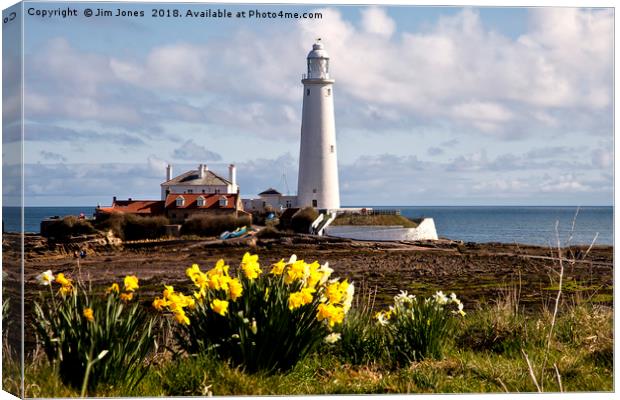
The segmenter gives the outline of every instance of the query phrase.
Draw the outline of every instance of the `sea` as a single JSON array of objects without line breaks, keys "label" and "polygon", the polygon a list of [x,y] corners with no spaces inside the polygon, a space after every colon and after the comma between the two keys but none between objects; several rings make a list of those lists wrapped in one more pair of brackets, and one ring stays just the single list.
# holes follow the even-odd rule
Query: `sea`
[{"label": "sea", "polygon": [[[440,207],[424,206],[382,207],[374,206],[373,209],[400,209],[401,215],[412,218],[430,217],[434,219],[437,232],[439,237],[468,242],[486,243],[491,242],[527,244],[549,246],[556,246],[558,236],[563,246],[570,240],[570,244],[591,244],[596,237],[595,244],[613,245],[614,230],[613,225],[613,206],[595,206],[579,207],[563,206],[559,207],[551,206],[448,206]],[[24,218],[25,232],[37,233],[40,231],[40,221],[46,217],[84,214],[87,218],[92,216],[95,210],[91,205],[82,207],[26,207]],[[3,207],[3,227],[6,232],[19,232],[20,213],[18,207]],[[556,235],[556,221],[558,226]]]}]

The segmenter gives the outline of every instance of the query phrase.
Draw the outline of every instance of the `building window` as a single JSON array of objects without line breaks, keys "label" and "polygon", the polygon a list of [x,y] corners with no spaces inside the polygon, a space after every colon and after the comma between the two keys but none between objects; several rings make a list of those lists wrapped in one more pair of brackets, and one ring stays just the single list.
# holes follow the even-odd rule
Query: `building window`
[{"label": "building window", "polygon": [[226,207],[228,204],[228,200],[225,196],[221,196],[219,200],[219,206],[222,207]]},{"label": "building window", "polygon": [[185,199],[181,196],[176,199],[176,206],[179,207],[183,207],[184,205]]},{"label": "building window", "polygon": [[203,188],[202,191],[203,195],[205,192],[205,190]]},{"label": "building window", "polygon": [[198,197],[197,201],[197,205],[198,207],[202,207],[205,206],[205,198],[201,196],[199,197]]},{"label": "building window", "polygon": [[219,194],[220,193],[220,189],[215,189],[214,192],[215,194]]},{"label": "building window", "polygon": [[309,96],[310,94],[310,89],[307,89],[306,91],[306,95]]},{"label": "building window", "polygon": [[330,96],[331,94],[331,88],[328,88],[326,94],[326,96]]},{"label": "building window", "polygon": [[316,199],[313,199],[312,202],[312,207],[315,207],[315,209],[318,205],[318,203]]},{"label": "building window", "polygon": [[317,189],[315,187],[313,190],[313,193],[317,193]]},{"label": "building window", "polygon": [[334,153],[335,147],[334,149],[334,145],[331,145],[330,148],[330,152],[333,153]]},{"label": "building window", "polygon": [[187,193],[190,194],[194,193],[193,192],[193,190],[192,189],[188,189]]}]

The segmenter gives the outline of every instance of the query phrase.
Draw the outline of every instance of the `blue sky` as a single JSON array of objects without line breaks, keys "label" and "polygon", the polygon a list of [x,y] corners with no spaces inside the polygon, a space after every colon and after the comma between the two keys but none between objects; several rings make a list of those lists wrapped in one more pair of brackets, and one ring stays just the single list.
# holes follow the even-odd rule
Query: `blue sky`
[{"label": "blue sky", "polygon": [[[322,12],[321,20],[151,18],[152,5],[124,3],[45,3],[26,3],[25,8],[50,9],[69,6],[78,9],[80,16],[68,19],[25,16],[25,164],[27,205],[82,205],[109,204],[112,197],[157,198],[167,162],[178,174],[203,162],[224,174],[229,163],[237,164],[242,195],[250,197],[272,185],[285,193],[284,174],[292,195],[296,190],[302,93],[301,74],[305,72],[305,58],[315,37],[321,37],[330,56],[334,87],[341,195],[343,205],[607,205],[613,203],[613,11],[609,9],[535,8],[368,7],[159,4],[155,8],[201,11],[207,9]],[[146,17],[83,17],[84,8],[144,10]]]}]

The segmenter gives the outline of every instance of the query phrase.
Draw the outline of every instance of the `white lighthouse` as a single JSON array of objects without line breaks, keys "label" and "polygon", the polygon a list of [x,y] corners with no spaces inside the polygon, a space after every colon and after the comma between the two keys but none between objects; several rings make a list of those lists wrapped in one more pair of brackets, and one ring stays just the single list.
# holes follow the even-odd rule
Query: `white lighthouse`
[{"label": "white lighthouse", "polygon": [[307,73],[302,80],[304,86],[299,169],[297,206],[301,207],[310,206],[321,209],[340,209],[336,143],[333,92],[333,86],[334,80],[329,78],[329,57],[319,39],[314,45],[307,57]]}]

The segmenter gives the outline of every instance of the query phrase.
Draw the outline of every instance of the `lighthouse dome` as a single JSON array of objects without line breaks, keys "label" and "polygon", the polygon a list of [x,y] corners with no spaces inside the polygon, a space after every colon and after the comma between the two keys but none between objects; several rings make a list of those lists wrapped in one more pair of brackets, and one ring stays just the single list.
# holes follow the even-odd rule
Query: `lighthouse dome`
[{"label": "lighthouse dome", "polygon": [[313,45],[312,49],[309,53],[307,57],[309,59],[315,59],[319,58],[328,59],[329,57],[328,53],[324,50],[324,47],[322,43],[318,42],[314,44]]}]

